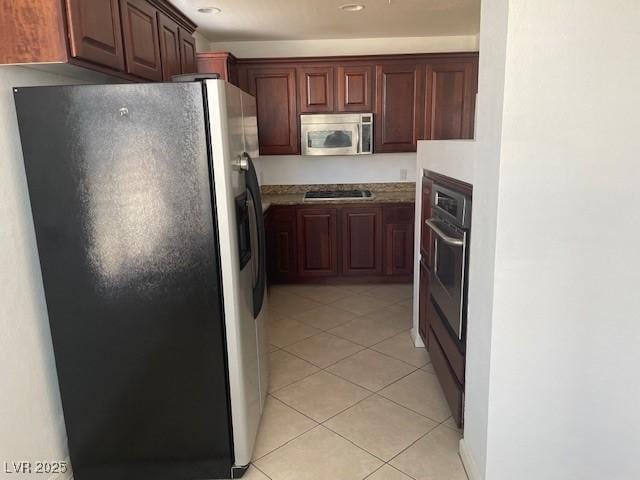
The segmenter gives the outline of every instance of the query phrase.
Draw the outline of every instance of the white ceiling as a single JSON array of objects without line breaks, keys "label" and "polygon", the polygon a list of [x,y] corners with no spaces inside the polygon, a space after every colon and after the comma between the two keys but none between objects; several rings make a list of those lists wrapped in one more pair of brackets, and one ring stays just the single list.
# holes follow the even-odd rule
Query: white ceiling
[{"label": "white ceiling", "polygon": [[[339,38],[407,37],[474,35],[479,32],[480,14],[480,0],[170,0],[199,25],[200,32],[213,41],[334,39]],[[347,3],[358,3],[366,6],[362,12],[344,12],[337,7]],[[197,9],[203,7],[218,7],[223,11],[217,15],[198,13]]]}]

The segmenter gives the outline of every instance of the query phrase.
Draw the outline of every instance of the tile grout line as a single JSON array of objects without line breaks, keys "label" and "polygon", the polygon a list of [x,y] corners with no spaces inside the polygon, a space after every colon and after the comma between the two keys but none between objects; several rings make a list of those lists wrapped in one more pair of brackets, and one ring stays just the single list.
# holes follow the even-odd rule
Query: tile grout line
[{"label": "tile grout line", "polygon": [[272,480],[272,478],[263,471],[256,465],[255,465],[253,461],[251,461],[250,464],[251,465],[257,470],[264,475],[267,479]]},{"label": "tile grout line", "polygon": [[[315,426],[296,436],[270,452],[260,457],[260,459],[275,452],[300,437],[320,426],[342,438],[350,443],[360,450],[365,452],[383,463],[379,468],[372,472],[365,478],[369,478],[386,465],[395,470],[413,479],[414,477],[390,464],[396,458],[438,428],[442,426],[459,434],[458,430],[444,424],[452,417],[448,417],[440,422],[424,415],[381,395],[378,393],[419,370],[426,372],[423,368],[431,363],[430,361],[419,367],[403,360],[376,350],[372,348],[396,336],[398,336],[410,329],[404,330],[369,346],[365,346],[352,341],[329,332],[328,330],[318,329],[320,332],[286,346],[290,346],[318,335],[324,333],[349,341],[363,348],[325,367],[321,367],[287,350],[286,347],[278,347],[293,356],[312,365],[320,370],[280,388],[273,392],[269,392],[270,395],[289,386],[299,382],[313,375],[323,371],[345,381],[370,393],[370,394],[360,400],[323,421],[319,422],[293,407],[279,398],[271,395],[276,399],[288,407],[314,422]],[[391,402],[396,405],[433,422],[434,426],[405,448],[395,455],[388,461],[383,460],[327,426],[326,423],[350,409],[367,400],[375,396],[377,396]],[[326,370],[337,364],[367,350],[386,356],[391,359],[396,360],[412,368],[413,370],[378,390],[374,391],[353,382],[335,373]],[[359,315],[356,314],[356,317],[344,323],[343,325],[369,314]],[[313,328],[318,328],[303,321],[290,317],[290,318]],[[390,306],[399,304],[410,299],[405,298],[389,305]],[[329,303],[318,302],[325,306],[330,306],[334,308],[341,308]],[[318,300],[298,295],[300,297],[309,300],[317,301]],[[354,293],[354,295],[360,295],[371,289],[369,289],[364,292]]]},{"label": "tile grout line", "polygon": [[[387,461],[381,458],[339,433],[335,431],[325,424],[334,418],[368,399],[378,395],[374,392],[361,400],[330,417],[324,421],[320,422],[308,416],[294,407],[281,400],[276,397],[276,399],[298,413],[313,421],[316,425],[305,431],[276,448],[255,460],[256,461],[260,460],[284,447],[290,443],[317,428],[322,427],[338,436],[353,445],[357,448],[372,456],[383,463],[380,467],[368,476],[372,475],[386,464],[392,468],[406,475],[415,480],[414,477],[390,464],[390,462],[410,448],[416,443],[442,425],[434,421],[435,425],[417,439]],[[381,398],[386,398],[381,396]]]},{"label": "tile grout line", "polygon": [[[417,443],[440,427],[442,426],[450,430],[456,431],[459,435],[461,433],[451,428],[444,424],[450,417],[448,418],[437,424],[427,432],[404,449],[392,458],[390,459],[388,463],[392,462],[395,459],[412,447]],[[397,468],[390,464],[390,466],[413,478],[415,478],[405,472]]]},{"label": "tile grout line", "polygon": [[[331,372],[311,364],[320,370],[319,370],[290,383],[271,392],[266,393],[272,396],[289,407],[303,414],[283,400],[274,394],[284,389],[302,381],[321,372],[325,372],[349,383],[354,386],[365,390],[371,394],[376,395],[396,405],[422,417],[434,423],[438,426],[448,420],[450,416],[441,422],[425,415],[397,402],[392,399],[380,394],[385,389],[400,381],[422,368],[416,368],[412,371],[388,384],[377,391],[373,391],[335,373]],[[352,407],[371,396],[368,396],[339,412],[325,421],[329,420]],[[362,350],[344,358],[347,359],[365,350]],[[324,423],[308,417],[320,424]],[[458,431],[445,425],[443,426]],[[327,367],[335,365],[335,362]],[[300,360],[305,360],[299,357]],[[430,372],[423,372],[428,374]]]},{"label": "tile grout line", "polygon": [[[289,384],[271,392],[269,394],[275,393],[283,389],[300,382],[307,378],[320,372],[320,371],[324,371],[341,379],[357,387],[362,388],[374,394],[378,394],[383,390],[402,380],[408,376],[414,373],[418,370],[424,371],[421,367],[417,367],[394,357],[385,354],[372,349],[371,347],[378,345],[396,336],[407,331],[403,331],[368,347],[363,346],[354,342],[350,342],[362,347],[362,349],[324,367],[322,367],[307,360],[289,351],[285,347],[281,348],[287,353],[320,369],[321,370],[305,376]],[[377,391],[373,391],[335,373],[328,371],[327,369],[366,350],[370,350],[374,352],[379,353],[393,359],[400,361],[415,369],[390,383]],[[382,395],[378,395],[393,403],[435,423],[439,426],[440,422],[421,413],[416,411]],[[291,345],[297,344],[320,334],[319,333],[293,343]],[[343,338],[325,331],[324,333],[326,333],[335,337]],[[334,417],[347,410],[348,408],[333,416]],[[361,402],[357,402],[354,406]],[[424,365],[427,366],[430,362]],[[348,339],[342,339],[349,341]]]},{"label": "tile grout line", "polygon": [[322,426],[322,424],[313,419],[309,417],[305,414],[301,412],[290,406],[281,400],[274,397],[274,398],[301,415],[310,420],[315,424],[312,427],[286,441],[286,442],[272,450],[259,457],[252,460],[251,462],[258,461],[275,452],[319,426]]}]

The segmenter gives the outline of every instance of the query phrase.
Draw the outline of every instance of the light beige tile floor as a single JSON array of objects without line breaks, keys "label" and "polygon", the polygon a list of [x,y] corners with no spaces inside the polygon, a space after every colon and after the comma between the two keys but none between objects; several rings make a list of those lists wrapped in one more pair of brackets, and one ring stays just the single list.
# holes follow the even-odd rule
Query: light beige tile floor
[{"label": "light beige tile floor", "polygon": [[254,462],[244,478],[259,480],[462,480],[467,479],[458,454],[458,444],[461,434],[454,423],[426,351],[413,346],[409,330],[412,325],[412,294],[410,285],[290,285],[272,287],[269,292],[269,334],[272,342],[270,389],[254,452]]}]

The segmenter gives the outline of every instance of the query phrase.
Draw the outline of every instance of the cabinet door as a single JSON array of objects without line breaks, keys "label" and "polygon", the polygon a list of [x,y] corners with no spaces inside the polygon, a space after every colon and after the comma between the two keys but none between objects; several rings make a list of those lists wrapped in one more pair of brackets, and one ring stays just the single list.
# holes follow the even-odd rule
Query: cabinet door
[{"label": "cabinet door", "polygon": [[337,209],[312,208],[301,208],[297,210],[298,274],[303,277],[336,276],[338,272],[337,239]]},{"label": "cabinet door", "polygon": [[161,57],[163,80],[170,80],[173,75],[181,74],[179,29],[178,25],[164,14],[158,13],[158,20]]},{"label": "cabinet door", "polygon": [[196,73],[197,71],[196,50],[194,37],[184,30],[179,28],[180,49],[181,69],[181,73]]},{"label": "cabinet door", "polygon": [[405,276],[409,275],[413,272],[414,218],[414,205],[384,206],[385,244],[385,274],[390,275],[401,275]]},{"label": "cabinet door", "polygon": [[334,111],[334,74],[333,67],[302,67],[297,69],[300,113],[330,113]]},{"label": "cabinet door", "polygon": [[70,46],[71,56],[77,58],[108,67],[121,71],[125,70],[125,62],[121,28],[120,12],[118,0],[66,0],[70,40]]},{"label": "cabinet door", "polygon": [[473,126],[475,107],[475,66],[473,62],[462,62],[460,63],[452,63],[434,64],[426,66],[427,89],[426,93],[427,99],[426,103],[425,130],[423,138],[436,140],[457,139],[473,139]]},{"label": "cabinet door", "polygon": [[267,237],[267,253],[269,273],[269,280],[276,283],[280,283],[295,280],[297,276],[297,254],[296,231],[296,212],[295,207],[270,207],[266,221]]},{"label": "cabinet door", "polygon": [[430,256],[431,246],[431,230],[426,224],[427,219],[431,218],[432,198],[432,181],[425,176],[422,177],[421,208],[421,229],[420,227],[421,237],[420,244],[422,261],[426,264],[431,267],[431,260]]},{"label": "cabinet door", "polygon": [[162,68],[159,47],[159,41],[157,17],[158,12],[152,5],[145,0],[120,0],[123,28],[126,59],[126,68],[128,73],[150,80],[162,81]]},{"label": "cabinet door", "polygon": [[360,207],[345,207],[341,209],[342,227],[341,233],[342,237],[342,273],[345,275],[382,274],[382,212],[380,208]]},{"label": "cabinet door", "polygon": [[386,247],[385,255],[386,263],[385,273],[389,275],[410,275],[413,271],[413,226],[405,224],[390,224],[385,227],[386,233],[385,243]]},{"label": "cabinet door", "polygon": [[337,68],[337,111],[369,113],[373,111],[372,96],[372,67],[366,66],[341,66]]},{"label": "cabinet door", "polygon": [[296,99],[295,68],[249,68],[247,75],[249,93],[256,97],[258,115],[258,132],[261,155],[299,154],[299,140]]},{"label": "cabinet door", "polygon": [[416,151],[420,127],[421,112],[423,112],[423,96],[421,87],[424,69],[415,64],[388,64],[376,66],[376,87],[375,152],[397,152]]},{"label": "cabinet door", "polygon": [[419,290],[419,333],[426,347],[429,348],[429,328],[430,324],[429,317],[429,288],[430,272],[426,265],[422,262],[420,263]]}]

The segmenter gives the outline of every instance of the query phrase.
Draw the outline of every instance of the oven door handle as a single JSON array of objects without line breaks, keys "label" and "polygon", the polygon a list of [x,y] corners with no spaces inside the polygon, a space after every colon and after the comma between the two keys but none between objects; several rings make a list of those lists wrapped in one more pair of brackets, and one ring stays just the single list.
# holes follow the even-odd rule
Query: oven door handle
[{"label": "oven door handle", "polygon": [[431,218],[424,221],[428,227],[444,242],[449,245],[459,247],[463,247],[465,243],[465,240],[449,236],[440,229]]}]

